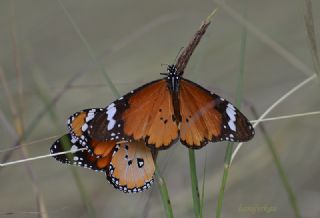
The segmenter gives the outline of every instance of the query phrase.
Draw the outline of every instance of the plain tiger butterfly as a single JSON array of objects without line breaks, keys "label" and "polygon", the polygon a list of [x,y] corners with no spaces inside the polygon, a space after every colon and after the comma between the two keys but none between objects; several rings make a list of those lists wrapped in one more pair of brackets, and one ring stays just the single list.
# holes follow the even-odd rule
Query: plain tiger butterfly
[{"label": "plain tiger butterfly", "polygon": [[180,138],[181,143],[190,148],[197,149],[202,147],[209,142],[228,141],[237,142],[250,140],[254,135],[254,129],[248,120],[233,104],[193,82],[182,77],[182,73],[177,71],[176,65],[169,65],[167,69],[166,77],[146,84],[130,92],[112,103],[103,109],[90,109],[75,114],[69,118],[68,125],[71,132],[91,151],[94,149],[87,143],[89,139],[100,141],[132,141],[143,140],[147,146],[156,149],[167,149]]},{"label": "plain tiger butterfly", "polygon": [[[247,141],[254,137],[254,129],[246,117],[231,103],[197,84],[182,77],[185,68],[193,52],[210,23],[206,21],[201,26],[188,46],[179,57],[175,65],[168,65],[166,77],[146,84],[134,90],[115,101],[105,108],[94,108],[75,113],[68,119],[67,123],[70,133],[57,140],[50,149],[52,153],[69,150],[72,155],[59,155],[54,158],[64,163],[74,164],[105,172],[108,180],[116,188],[126,192],[135,192],[142,191],[150,187],[155,170],[154,160],[158,149],[167,149],[179,139],[186,147],[197,149],[205,146],[208,142],[227,141]],[[61,138],[66,138],[70,146],[66,148]],[[74,150],[79,148],[86,148],[86,150]]]},{"label": "plain tiger butterfly", "polygon": [[54,142],[50,150],[51,153],[57,153],[65,151],[70,151],[71,153],[54,156],[55,159],[63,163],[74,165],[105,173],[107,179],[115,188],[127,193],[141,192],[152,186],[155,167],[152,154],[150,150],[144,143],[140,141],[121,143],[117,143],[114,141],[103,142],[93,141],[95,140],[90,141],[90,146],[92,149],[92,153],[89,153],[87,149],[83,150],[78,150],[84,147],[77,137],[71,134],[66,134]]}]

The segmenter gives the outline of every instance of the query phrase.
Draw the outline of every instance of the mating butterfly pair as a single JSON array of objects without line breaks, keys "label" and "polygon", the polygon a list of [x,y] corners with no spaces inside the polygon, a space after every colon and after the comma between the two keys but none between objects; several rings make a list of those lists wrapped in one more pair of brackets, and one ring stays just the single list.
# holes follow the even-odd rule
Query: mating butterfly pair
[{"label": "mating butterfly pair", "polygon": [[[75,114],[69,118],[68,125],[70,132],[69,136],[73,148],[87,148],[88,150],[75,152],[71,158],[64,155],[56,156],[57,160],[66,163],[74,164],[105,172],[108,180],[114,187],[127,192],[143,191],[151,185],[154,172],[154,164],[152,157],[151,149],[167,149],[179,139],[186,147],[197,149],[202,147],[209,142],[226,141],[249,141],[254,135],[254,129],[246,117],[234,106],[226,100],[196,84],[182,77],[182,72],[178,72],[175,65],[168,65],[166,77],[149,83],[129,93],[115,101],[103,109],[89,109]],[[58,140],[51,148],[52,153],[66,150]]]}]

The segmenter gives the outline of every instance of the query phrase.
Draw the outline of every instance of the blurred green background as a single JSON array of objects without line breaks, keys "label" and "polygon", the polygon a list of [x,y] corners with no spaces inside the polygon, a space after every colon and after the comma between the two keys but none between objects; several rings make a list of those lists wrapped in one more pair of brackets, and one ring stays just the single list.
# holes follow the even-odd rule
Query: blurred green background
[{"label": "blurred green background", "polygon": [[[66,132],[65,120],[73,113],[86,108],[103,107],[112,102],[115,98],[98,66],[94,63],[63,10],[57,1],[29,0],[19,1],[1,0],[0,5],[0,67],[1,73],[0,106],[0,155],[1,161],[9,153],[2,150],[13,147],[17,139],[15,131],[16,125],[14,110],[21,119],[26,133],[32,125],[35,130],[22,142],[26,143],[55,136],[48,140],[24,146],[30,157],[47,154],[53,141]],[[159,73],[167,70],[160,64],[172,64],[181,47],[186,46],[203,19],[207,17],[217,5],[214,1],[168,1],[156,1],[138,0],[134,1],[72,0],[62,0],[65,6],[88,42],[99,63],[103,66],[120,93],[124,94],[140,85],[160,77]],[[260,115],[276,100],[313,73],[312,57],[304,21],[305,7],[303,0],[227,0],[227,5],[246,18],[252,25],[277,43],[276,50],[264,42],[262,37],[248,31],[245,59],[244,89],[242,111],[251,119],[256,119],[249,107],[254,107]],[[26,164],[21,164],[0,168],[0,217],[40,217],[37,196],[42,195],[42,211],[46,211],[49,217],[88,217],[69,166],[62,165],[51,157]],[[242,147],[231,168],[221,217],[295,217],[269,149],[258,127],[255,138]],[[320,141],[319,130],[320,116],[306,117],[263,123],[274,144],[296,197],[302,216],[308,218],[320,217]],[[242,25],[221,7],[190,61],[184,76],[219,94],[230,101],[235,103],[237,82],[239,75]],[[77,168],[85,189],[98,217],[165,217],[157,184],[150,190],[139,194],[125,194],[112,188],[106,181],[104,175],[84,169]],[[193,217],[188,150],[178,142],[172,149],[161,152],[158,159],[160,170],[167,182],[175,217]],[[196,152],[199,184],[202,185],[204,165],[206,160],[204,217],[211,217],[215,215],[217,199],[221,180],[225,151],[227,142],[211,144]],[[269,116],[285,115],[320,110],[319,83],[313,81],[278,106]],[[319,37],[320,1],[312,1],[316,31]],[[270,206],[276,210],[269,213],[243,211],[243,207],[256,207]],[[303,63],[290,63],[283,54],[276,52],[279,48],[287,51]],[[14,151],[8,161],[23,158],[19,149]],[[47,107],[57,95],[61,96],[52,107]],[[309,67],[310,72],[302,72],[299,66]],[[47,113],[40,119],[40,115],[44,108]],[[8,100],[9,95],[12,100],[13,108]],[[32,124],[35,120],[40,122],[36,125]]]}]

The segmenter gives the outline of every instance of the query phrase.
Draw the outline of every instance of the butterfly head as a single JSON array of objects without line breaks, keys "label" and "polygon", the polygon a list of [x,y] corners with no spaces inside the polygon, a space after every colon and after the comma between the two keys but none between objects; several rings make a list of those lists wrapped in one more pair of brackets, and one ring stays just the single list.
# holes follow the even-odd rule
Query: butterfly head
[{"label": "butterfly head", "polygon": [[174,76],[178,74],[176,66],[173,64],[170,65],[169,64],[167,68],[168,76]]}]

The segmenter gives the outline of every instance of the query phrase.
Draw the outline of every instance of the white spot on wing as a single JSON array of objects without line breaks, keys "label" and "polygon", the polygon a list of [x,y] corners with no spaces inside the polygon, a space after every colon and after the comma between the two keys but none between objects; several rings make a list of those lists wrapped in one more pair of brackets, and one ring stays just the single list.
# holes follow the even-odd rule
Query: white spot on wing
[{"label": "white spot on wing", "polygon": [[107,127],[108,131],[112,129],[113,129],[113,128],[116,123],[116,122],[113,118],[116,112],[117,111],[114,103],[113,103],[109,105],[107,109],[107,119],[109,122],[108,121],[108,125]]},{"label": "white spot on wing", "polygon": [[230,120],[229,119],[228,125],[231,130],[236,131],[235,120],[236,122],[236,112],[234,106],[232,104],[228,103],[226,111],[228,116]]},{"label": "white spot on wing", "polygon": [[96,109],[93,109],[89,111],[86,118],[86,122],[88,122],[93,119],[96,111]]},{"label": "white spot on wing", "polygon": [[82,126],[81,130],[82,128],[82,132],[85,132],[88,128],[88,124],[86,123]]},{"label": "white spot on wing", "polygon": [[236,131],[236,127],[234,123],[234,121],[230,120],[228,123],[229,128],[234,131]]}]

